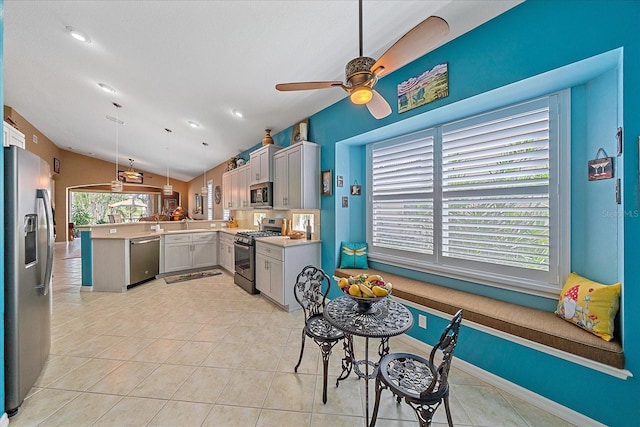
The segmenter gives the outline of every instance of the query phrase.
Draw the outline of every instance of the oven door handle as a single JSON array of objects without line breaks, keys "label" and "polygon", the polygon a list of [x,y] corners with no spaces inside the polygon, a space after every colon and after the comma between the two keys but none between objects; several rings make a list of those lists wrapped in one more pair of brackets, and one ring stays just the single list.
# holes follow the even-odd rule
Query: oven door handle
[{"label": "oven door handle", "polygon": [[251,245],[241,244],[243,243],[234,242],[234,246],[237,248],[248,251],[250,250],[252,246]]}]

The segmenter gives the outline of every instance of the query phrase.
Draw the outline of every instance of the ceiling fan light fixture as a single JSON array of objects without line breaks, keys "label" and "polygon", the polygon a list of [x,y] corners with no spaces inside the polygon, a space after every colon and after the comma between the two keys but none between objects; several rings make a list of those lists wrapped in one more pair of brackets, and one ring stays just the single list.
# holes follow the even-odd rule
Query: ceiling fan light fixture
[{"label": "ceiling fan light fixture", "polygon": [[373,97],[373,93],[371,89],[367,86],[361,86],[356,88],[351,92],[350,96],[351,102],[357,105],[362,105],[366,104],[371,101]]}]

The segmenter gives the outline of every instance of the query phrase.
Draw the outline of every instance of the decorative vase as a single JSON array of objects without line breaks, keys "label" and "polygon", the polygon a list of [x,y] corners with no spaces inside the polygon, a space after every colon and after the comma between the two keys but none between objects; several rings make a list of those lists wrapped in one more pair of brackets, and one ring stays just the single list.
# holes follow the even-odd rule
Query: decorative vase
[{"label": "decorative vase", "polygon": [[270,136],[271,129],[265,129],[265,135],[262,140],[262,145],[264,146],[272,144],[274,144],[273,138]]}]

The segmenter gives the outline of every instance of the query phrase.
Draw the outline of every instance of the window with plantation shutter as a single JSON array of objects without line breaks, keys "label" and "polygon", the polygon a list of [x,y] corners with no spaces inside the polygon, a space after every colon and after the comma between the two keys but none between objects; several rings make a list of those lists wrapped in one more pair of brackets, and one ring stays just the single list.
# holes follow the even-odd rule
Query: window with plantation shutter
[{"label": "window with plantation shutter", "polygon": [[392,141],[377,145],[373,148],[371,169],[372,179],[372,217],[373,231],[371,239],[371,246],[391,253],[408,252],[427,255],[433,255],[433,217],[434,177],[433,134],[428,131],[417,135],[412,135],[408,141]]},{"label": "window with plantation shutter", "polygon": [[371,226],[368,235],[370,259],[490,284],[511,285],[526,290],[547,290],[559,288],[560,265],[568,262],[568,232],[560,226],[565,211],[569,209],[569,196],[560,201],[560,159],[568,154],[561,150],[559,141],[564,127],[568,125],[568,112],[560,107],[562,97],[557,94],[450,123],[417,133],[369,145],[368,158],[370,163],[369,188],[371,203],[368,214]]}]

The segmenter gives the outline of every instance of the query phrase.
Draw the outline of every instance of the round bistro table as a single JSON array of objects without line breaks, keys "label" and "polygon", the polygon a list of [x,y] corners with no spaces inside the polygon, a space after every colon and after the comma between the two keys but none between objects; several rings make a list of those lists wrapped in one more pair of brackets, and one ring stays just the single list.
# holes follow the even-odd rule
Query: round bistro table
[{"label": "round bistro table", "polygon": [[[369,394],[368,383],[370,378],[375,378],[377,371],[378,363],[369,360],[369,338],[380,338],[381,342],[378,349],[379,359],[389,353],[389,338],[405,333],[413,324],[413,317],[406,307],[390,298],[386,298],[374,303],[366,313],[359,312],[357,303],[348,296],[344,295],[329,302],[324,309],[324,317],[331,325],[344,332],[345,336],[344,346],[345,356],[342,360],[343,372],[336,382],[337,387],[340,381],[348,377],[352,368],[359,378],[364,378],[366,383],[365,392],[366,407],[365,412],[365,421],[367,426],[369,422]],[[353,335],[365,337],[365,360],[356,360],[353,348]],[[360,365],[364,365],[364,372],[360,369]]]}]

